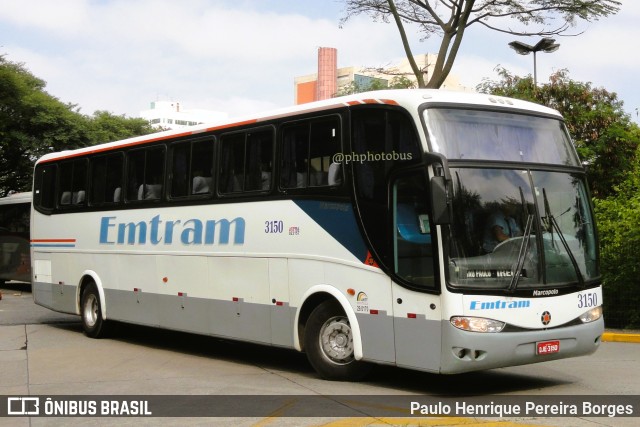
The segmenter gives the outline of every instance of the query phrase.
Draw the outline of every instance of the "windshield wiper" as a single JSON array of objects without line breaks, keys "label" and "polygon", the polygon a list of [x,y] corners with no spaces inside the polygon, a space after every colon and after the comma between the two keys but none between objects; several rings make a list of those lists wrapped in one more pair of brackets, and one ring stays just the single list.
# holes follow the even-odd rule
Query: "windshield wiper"
[{"label": "windshield wiper", "polygon": [[534,214],[528,214],[527,221],[519,252],[518,258],[516,264],[515,269],[512,273],[511,281],[507,289],[509,293],[510,292],[514,292],[516,289],[519,281],[526,256],[528,251],[530,238],[533,228],[533,222]]},{"label": "windshield wiper", "polygon": [[[580,288],[585,288],[585,282],[576,259],[567,242],[556,220],[552,214],[550,208],[546,193],[546,189],[542,188],[546,219],[550,225],[550,230],[553,246],[553,228],[557,233],[559,238],[568,256],[575,271]],[[565,211],[563,214],[567,212]]]}]

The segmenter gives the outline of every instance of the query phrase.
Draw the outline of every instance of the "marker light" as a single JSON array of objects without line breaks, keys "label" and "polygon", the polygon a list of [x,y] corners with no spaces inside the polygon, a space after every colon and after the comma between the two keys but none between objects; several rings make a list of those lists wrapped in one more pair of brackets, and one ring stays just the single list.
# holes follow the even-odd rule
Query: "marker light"
[{"label": "marker light", "polygon": [[491,333],[501,332],[506,323],[495,320],[475,317],[455,316],[450,319],[451,324],[455,327],[459,329],[472,332]]},{"label": "marker light", "polygon": [[602,317],[602,306],[599,306],[592,309],[591,309],[584,313],[579,317],[582,322],[585,323],[589,323],[599,319]]}]

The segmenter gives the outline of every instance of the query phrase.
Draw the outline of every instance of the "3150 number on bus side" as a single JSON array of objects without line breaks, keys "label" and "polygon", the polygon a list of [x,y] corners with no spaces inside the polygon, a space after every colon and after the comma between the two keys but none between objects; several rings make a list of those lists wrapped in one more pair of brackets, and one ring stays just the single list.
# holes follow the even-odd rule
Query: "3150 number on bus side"
[{"label": "3150 number on bus side", "polygon": [[281,220],[267,220],[269,221],[265,221],[265,227],[264,232],[269,234],[276,233],[282,233],[284,228],[283,221]]}]

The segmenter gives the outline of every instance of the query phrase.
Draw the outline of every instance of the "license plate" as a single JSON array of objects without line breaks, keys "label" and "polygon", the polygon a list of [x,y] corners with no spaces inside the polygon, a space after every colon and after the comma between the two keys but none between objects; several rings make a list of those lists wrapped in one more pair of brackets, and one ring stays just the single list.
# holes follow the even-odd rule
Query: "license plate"
[{"label": "license plate", "polygon": [[553,341],[548,341],[535,343],[537,344],[537,355],[544,355],[549,354],[558,353],[560,349],[560,340],[555,340]]}]

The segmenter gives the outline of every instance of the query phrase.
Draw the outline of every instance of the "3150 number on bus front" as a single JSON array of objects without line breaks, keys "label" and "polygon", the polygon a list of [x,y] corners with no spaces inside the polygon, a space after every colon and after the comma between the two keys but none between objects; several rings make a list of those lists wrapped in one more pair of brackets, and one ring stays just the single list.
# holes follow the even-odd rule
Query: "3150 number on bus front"
[{"label": "3150 number on bus front", "polygon": [[578,308],[589,308],[594,307],[598,305],[598,298],[596,293],[585,293],[581,294],[578,294]]}]

